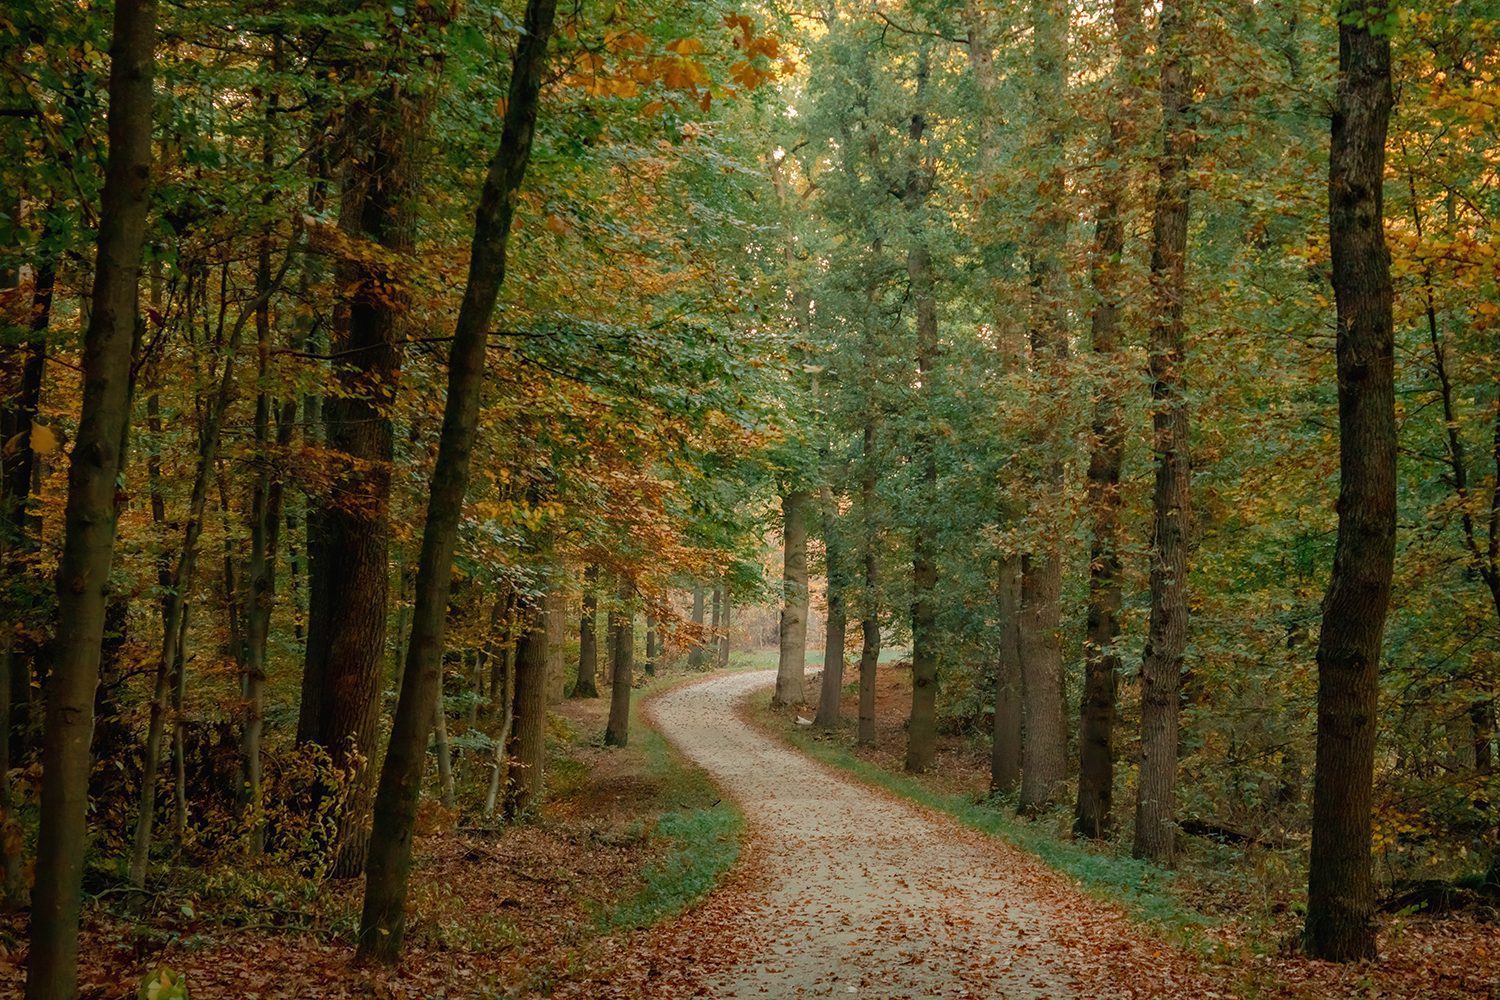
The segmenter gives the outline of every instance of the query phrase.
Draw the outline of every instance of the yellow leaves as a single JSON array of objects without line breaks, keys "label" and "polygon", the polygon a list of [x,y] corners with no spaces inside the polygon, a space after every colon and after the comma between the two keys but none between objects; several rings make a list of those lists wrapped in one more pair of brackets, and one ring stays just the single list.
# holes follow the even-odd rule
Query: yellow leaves
[{"label": "yellow leaves", "polygon": [[668,51],[683,56],[687,56],[699,54],[705,51],[703,45],[696,38],[686,37],[669,42],[666,47]]},{"label": "yellow leaves", "polygon": [[[34,421],[30,428],[29,441],[31,450],[37,454],[48,454],[58,450],[60,443],[57,433],[48,426]],[[25,445],[26,434],[22,431],[3,443],[3,455],[9,457],[18,453]]]}]

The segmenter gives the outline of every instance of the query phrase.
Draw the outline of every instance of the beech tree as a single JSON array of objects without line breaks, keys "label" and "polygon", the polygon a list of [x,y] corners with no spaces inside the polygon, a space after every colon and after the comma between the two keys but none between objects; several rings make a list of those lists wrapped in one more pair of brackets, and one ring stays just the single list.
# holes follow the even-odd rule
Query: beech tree
[{"label": "beech tree", "polygon": [[153,97],[157,9],[154,0],[119,0],[114,7],[108,111],[109,154],[101,201],[91,306],[83,343],[83,383],[79,426],[70,457],[63,548],[57,571],[58,625],[47,695],[41,802],[26,989],[27,1000],[66,1000],[76,994],[79,917],[87,831],[86,822],[94,708],[117,515],[117,478],[124,460],[130,425],[133,347],[137,332],[140,270],[151,196]]}]

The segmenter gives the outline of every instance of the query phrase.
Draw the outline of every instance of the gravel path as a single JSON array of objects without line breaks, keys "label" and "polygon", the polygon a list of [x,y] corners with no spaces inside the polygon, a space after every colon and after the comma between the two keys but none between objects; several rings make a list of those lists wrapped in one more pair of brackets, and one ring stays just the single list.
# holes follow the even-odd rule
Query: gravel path
[{"label": "gravel path", "polygon": [[842,776],[751,727],[737,716],[738,704],[753,691],[773,683],[772,671],[726,675],[669,692],[652,701],[648,710],[665,736],[720,783],[746,812],[765,875],[740,916],[756,944],[703,984],[703,992],[714,997],[1060,997],[1080,995],[1064,941],[1071,916],[1036,886],[1035,861],[1001,844],[979,843],[947,821]]}]

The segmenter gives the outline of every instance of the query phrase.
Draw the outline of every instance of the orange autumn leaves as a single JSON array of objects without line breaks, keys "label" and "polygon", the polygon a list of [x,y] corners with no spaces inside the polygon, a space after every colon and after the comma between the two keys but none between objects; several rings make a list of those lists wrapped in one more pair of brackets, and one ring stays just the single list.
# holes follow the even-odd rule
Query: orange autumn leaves
[{"label": "orange autumn leaves", "polygon": [[733,31],[732,48],[738,58],[731,58],[720,42],[691,36],[674,38],[662,45],[634,27],[607,32],[600,47],[584,47],[573,59],[561,82],[594,97],[632,99],[658,88],[662,93],[642,105],[641,113],[652,117],[684,96],[708,111],[714,97],[732,98],[741,90],[752,90],[794,70],[792,60],[782,57],[782,47],[776,35],[759,33],[753,19],[740,13],[723,16],[722,24]]}]

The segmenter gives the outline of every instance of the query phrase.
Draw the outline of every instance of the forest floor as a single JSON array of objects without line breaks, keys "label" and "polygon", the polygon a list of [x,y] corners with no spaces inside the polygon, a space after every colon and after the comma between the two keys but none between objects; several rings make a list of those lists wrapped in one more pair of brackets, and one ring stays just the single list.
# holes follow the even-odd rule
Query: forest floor
[{"label": "forest floor", "polygon": [[[1097,963],[1112,966],[1128,988],[1095,994],[1084,979],[1072,984],[1082,994],[1115,996],[1201,996],[1210,992],[1159,989],[1157,977],[1167,965],[1178,982],[1212,983],[1218,995],[1273,998],[1383,997],[1420,998],[1500,997],[1500,928],[1493,913],[1385,914],[1382,919],[1379,962],[1337,965],[1306,960],[1297,954],[1301,879],[1266,877],[1267,867],[1241,850],[1208,845],[1190,855],[1178,872],[1169,874],[1134,861],[1120,842],[1096,846],[1070,840],[1067,809],[1028,822],[988,800],[988,746],[962,735],[941,734],[937,764],[927,776],[902,773],[911,690],[909,664],[881,668],[877,686],[877,740],[871,748],[854,747],[857,684],[846,686],[840,703],[845,725],[829,732],[796,725],[795,715],[812,716],[817,697],[815,678],[809,677],[810,708],[772,711],[760,696],[742,699],[739,717],[777,739],[952,826],[985,834],[986,849],[1008,859],[1019,853],[1022,865],[1045,867],[1032,884],[1076,921],[1068,942]],[[1008,877],[993,890],[1011,894]]]},{"label": "forest floor", "polygon": [[[636,719],[629,748],[606,751],[600,744],[609,702],[604,698],[556,705],[549,734],[548,798],[532,823],[461,829],[436,806],[424,813],[411,889],[407,946],[400,968],[391,972],[358,968],[350,962],[364,881],[322,882],[232,862],[201,871],[159,867],[148,898],[109,893],[86,903],[82,938],[80,998],[134,998],[143,975],[163,967],[184,975],[194,1000],[401,998],[543,996],[609,962],[649,925],[682,909],[705,893],[738,857],[741,817],[707,780]],[[25,918],[0,917],[0,997],[20,996],[24,985]],[[482,768],[475,767],[470,792],[481,795]]]}]

